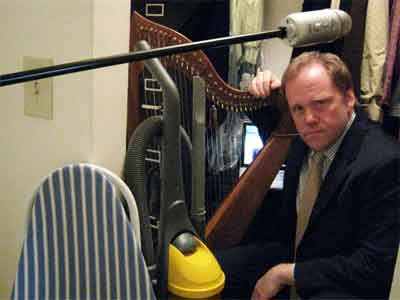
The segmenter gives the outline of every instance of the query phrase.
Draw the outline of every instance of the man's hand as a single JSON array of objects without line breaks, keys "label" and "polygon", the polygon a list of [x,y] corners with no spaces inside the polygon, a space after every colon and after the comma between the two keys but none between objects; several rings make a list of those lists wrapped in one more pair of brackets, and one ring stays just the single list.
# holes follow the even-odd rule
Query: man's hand
[{"label": "man's hand", "polygon": [[251,82],[249,86],[249,92],[253,95],[257,97],[261,97],[263,98],[269,96],[272,90],[279,88],[281,84],[280,80],[277,78],[275,74],[268,70],[264,71],[259,71],[256,76]]},{"label": "man's hand", "polygon": [[279,264],[271,269],[257,281],[256,285],[253,291],[251,299],[254,300],[261,300],[270,299],[276,296],[277,293],[286,285],[294,285],[294,264]]}]

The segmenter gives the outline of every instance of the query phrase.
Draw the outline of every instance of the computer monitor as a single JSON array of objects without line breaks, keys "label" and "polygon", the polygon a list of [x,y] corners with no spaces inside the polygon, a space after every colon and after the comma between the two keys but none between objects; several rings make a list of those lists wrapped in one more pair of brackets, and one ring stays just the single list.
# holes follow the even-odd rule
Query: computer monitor
[{"label": "computer monitor", "polygon": [[249,166],[255,158],[260,150],[262,149],[263,145],[263,143],[259,134],[257,126],[251,123],[244,123],[243,126],[243,143],[242,147],[243,159],[243,166]]},{"label": "computer monitor", "polygon": [[[242,142],[242,155],[241,153],[242,159],[241,158],[240,177],[247,168],[253,161],[263,146],[263,143],[256,125],[252,123],[245,122],[243,125]],[[285,169],[285,165],[282,165],[279,171],[272,184],[271,183],[271,188],[276,189],[283,189],[283,181]]]}]

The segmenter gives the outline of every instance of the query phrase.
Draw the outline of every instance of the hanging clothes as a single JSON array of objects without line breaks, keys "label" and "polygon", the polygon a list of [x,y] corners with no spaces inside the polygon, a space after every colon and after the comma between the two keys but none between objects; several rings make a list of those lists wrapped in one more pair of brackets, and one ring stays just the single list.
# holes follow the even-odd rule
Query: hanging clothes
[{"label": "hanging clothes", "polygon": [[341,0],[331,0],[331,3],[330,8],[333,9],[340,9]]},{"label": "hanging clothes", "polygon": [[391,107],[391,97],[393,89],[393,85],[395,85],[398,74],[396,71],[399,72],[395,67],[399,62],[399,58],[400,40],[399,42],[400,34],[400,0],[394,0],[391,9],[391,17],[390,32],[389,43],[386,60],[386,71],[384,79],[383,92],[383,96],[380,102],[381,106]]},{"label": "hanging clothes", "polygon": [[380,108],[377,104],[383,95],[383,75],[389,37],[389,0],[381,0],[379,1],[370,1],[368,2],[365,26],[365,37],[361,68],[360,97],[361,103],[367,105],[367,110],[371,119],[376,121],[380,121],[382,117],[382,112]]},{"label": "hanging clothes", "polygon": [[[230,34],[232,35],[250,33],[259,32],[263,30],[264,0],[230,0]],[[243,44],[237,44],[230,47],[230,56],[229,63],[230,67],[228,80],[231,85],[235,86],[239,85],[241,75],[240,72],[241,68],[245,65],[245,71],[249,71],[252,66],[255,68],[260,42],[261,41],[256,41],[252,42],[248,42]]]},{"label": "hanging clothes", "polygon": [[342,56],[343,59],[346,63],[352,75],[353,79],[354,89],[357,97],[361,96],[360,95],[361,67],[363,54],[364,44],[365,22],[366,14],[367,10],[368,0],[352,0],[351,3],[350,15],[352,18],[352,29],[350,33],[344,37],[344,44]]},{"label": "hanging clothes", "polygon": [[392,100],[390,112],[389,112],[391,116],[395,117],[400,118],[400,77],[399,77],[394,87],[394,89],[392,95]]}]

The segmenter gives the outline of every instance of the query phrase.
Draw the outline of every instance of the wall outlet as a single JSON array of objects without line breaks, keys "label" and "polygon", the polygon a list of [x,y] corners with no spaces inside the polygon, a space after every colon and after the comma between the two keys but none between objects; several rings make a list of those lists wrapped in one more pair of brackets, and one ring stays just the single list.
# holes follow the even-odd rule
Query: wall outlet
[{"label": "wall outlet", "polygon": [[[51,77],[46,79],[36,80],[24,84],[24,115],[34,117],[46,119],[51,120],[53,119],[53,81]],[[49,66],[54,64],[53,59],[49,58],[38,57],[24,56],[23,59],[23,69],[26,70],[44,67]]]}]

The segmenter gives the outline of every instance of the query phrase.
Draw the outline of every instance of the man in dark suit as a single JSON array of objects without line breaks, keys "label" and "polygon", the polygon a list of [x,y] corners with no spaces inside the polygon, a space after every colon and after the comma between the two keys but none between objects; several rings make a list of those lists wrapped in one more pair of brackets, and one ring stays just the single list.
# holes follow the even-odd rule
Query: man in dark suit
[{"label": "man in dark suit", "polygon": [[[377,125],[370,122],[356,104],[351,76],[345,64],[335,55],[315,52],[306,52],[294,59],[283,74],[282,83],[269,71],[259,73],[248,88],[253,95],[260,97],[269,96],[270,90],[280,87],[287,100],[290,112],[299,135],[292,143],[287,160],[282,201],[274,215],[273,222],[264,228],[267,233],[264,243],[237,247],[216,254],[227,277],[224,297],[267,299],[283,296],[288,298],[289,294],[294,297],[319,299],[336,298],[364,298],[383,299],[388,298],[399,244],[400,228],[400,145],[393,139],[385,135]],[[313,167],[307,163],[317,155],[322,158],[319,169],[322,182],[314,197],[305,197],[314,186],[307,181]]]}]

